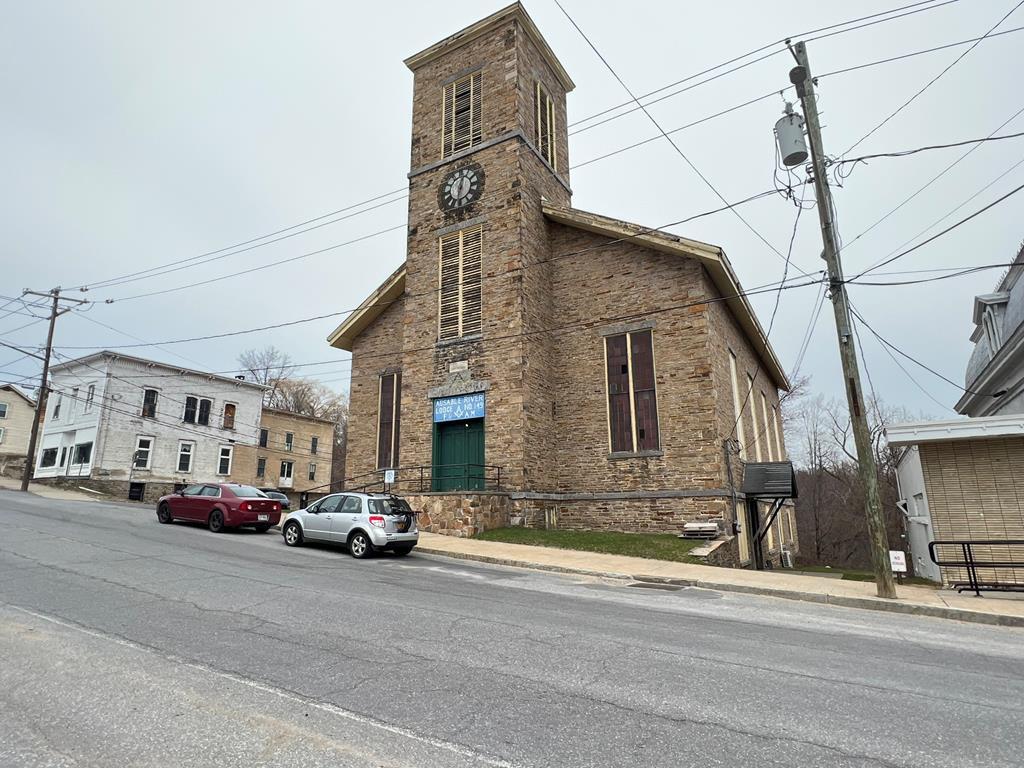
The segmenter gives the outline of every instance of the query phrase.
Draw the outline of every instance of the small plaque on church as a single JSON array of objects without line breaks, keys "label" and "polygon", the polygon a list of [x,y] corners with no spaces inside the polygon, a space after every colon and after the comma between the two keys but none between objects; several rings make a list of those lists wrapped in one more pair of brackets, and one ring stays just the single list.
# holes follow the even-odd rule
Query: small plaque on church
[{"label": "small plaque on church", "polygon": [[467,360],[462,360],[460,361],[456,361],[449,364],[449,372],[452,373],[464,371],[468,370],[469,366]]}]

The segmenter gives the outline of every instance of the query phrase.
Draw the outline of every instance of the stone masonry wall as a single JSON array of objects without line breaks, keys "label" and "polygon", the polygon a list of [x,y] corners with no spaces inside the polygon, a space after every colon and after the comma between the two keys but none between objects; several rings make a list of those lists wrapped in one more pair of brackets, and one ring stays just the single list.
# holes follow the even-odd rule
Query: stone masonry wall
[{"label": "stone masonry wall", "polygon": [[508,526],[512,507],[509,495],[500,493],[458,494],[426,494],[404,496],[413,509],[420,513],[417,526],[423,531],[463,537],[472,537],[484,531]]},{"label": "stone masonry wall", "polygon": [[659,533],[678,533],[685,522],[723,519],[728,507],[728,499],[711,497],[691,498],[589,499],[554,500],[539,498],[514,498],[512,521],[530,528],[541,528]]},{"label": "stone masonry wall", "polygon": [[[782,445],[782,456],[778,455],[774,429],[765,430],[761,398],[762,391],[768,403],[770,416],[772,406],[781,414],[778,387],[764,368],[725,302],[719,301],[708,304],[710,329],[709,340],[716,405],[715,412],[721,453],[724,444],[733,434],[733,428],[736,423],[730,367],[730,349],[737,357],[737,374],[740,402],[743,406],[742,417],[742,435],[737,428],[736,438],[744,445],[744,458],[732,451],[732,474],[736,487],[741,486],[744,460],[757,461],[755,435],[761,441],[761,460],[785,460],[786,454],[784,436],[780,431],[778,438]],[[785,541],[795,552],[798,544],[792,508],[786,507],[779,514],[765,543],[766,552],[778,552],[780,542]],[[709,295],[717,297],[721,295],[707,277],[704,277]],[[754,389],[748,398],[748,375],[754,377]]]},{"label": "stone masonry wall", "polygon": [[[573,228],[551,224],[552,262],[554,269],[553,302],[558,308],[559,325],[566,327],[553,335],[558,352],[554,373],[557,386],[555,413],[557,444],[547,463],[546,486],[532,489],[568,492],[599,492],[721,489],[725,482],[714,420],[714,395],[707,352],[707,313],[705,305],[684,306],[705,295],[701,267],[694,260],[653,252],[628,241],[612,243],[610,239]],[[612,456],[609,445],[604,335],[641,327],[652,328],[660,434],[660,450],[646,455]]]},{"label": "stone masonry wall", "polygon": [[[400,368],[405,302],[401,296],[357,337],[353,345],[346,468],[346,477],[358,478],[376,469],[376,450],[379,386],[379,378],[382,373]],[[371,479],[367,477],[356,481],[356,485]],[[405,405],[405,387],[403,382],[403,409]],[[407,460],[400,454],[401,461]]]}]

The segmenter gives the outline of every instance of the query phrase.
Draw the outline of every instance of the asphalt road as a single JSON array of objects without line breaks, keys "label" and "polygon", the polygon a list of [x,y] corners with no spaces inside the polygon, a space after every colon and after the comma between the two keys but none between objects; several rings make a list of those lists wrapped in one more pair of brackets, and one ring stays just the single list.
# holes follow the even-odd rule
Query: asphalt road
[{"label": "asphalt road", "polygon": [[159,526],[154,513],[129,506],[50,501],[0,490],[0,766],[411,766],[555,766],[562,768],[589,766],[1021,766],[1024,755],[1024,631],[690,589],[654,590],[612,582],[473,565],[421,555],[358,562],[329,548],[287,549],[277,534],[235,533],[215,535],[192,525]]}]

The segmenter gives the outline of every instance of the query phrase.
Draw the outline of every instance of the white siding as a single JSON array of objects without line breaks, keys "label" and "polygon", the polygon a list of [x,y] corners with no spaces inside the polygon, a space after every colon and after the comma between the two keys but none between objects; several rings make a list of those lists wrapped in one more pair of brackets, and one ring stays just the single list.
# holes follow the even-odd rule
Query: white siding
[{"label": "white siding", "polygon": [[[94,436],[93,460],[90,466],[37,469],[36,477],[51,477],[58,474],[91,474],[93,478],[145,482],[193,482],[217,480],[217,462],[221,445],[229,444],[254,446],[257,440],[263,389],[246,383],[123,358],[96,358],[57,370],[53,378],[53,389],[65,392],[61,420],[52,423],[52,401],[39,454],[46,448],[80,443]],[[188,396],[212,400],[209,422],[207,426],[183,422],[184,402]],[[77,387],[82,398],[90,382],[96,385],[95,403],[90,414],[83,414],[83,402],[78,404],[74,421],[68,420],[66,407],[71,389]],[[153,438],[149,469],[132,469],[133,457],[139,435]],[[178,448],[181,440],[195,442],[191,473],[177,473]],[[158,392],[155,418],[142,417],[143,393],[148,387]],[[227,402],[236,406],[234,429],[222,429],[223,407]]]}]

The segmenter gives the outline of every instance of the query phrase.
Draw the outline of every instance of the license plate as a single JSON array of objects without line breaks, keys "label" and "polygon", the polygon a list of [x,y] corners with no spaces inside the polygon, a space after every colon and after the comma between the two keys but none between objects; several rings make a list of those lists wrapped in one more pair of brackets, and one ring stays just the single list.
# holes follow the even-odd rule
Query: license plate
[{"label": "license plate", "polygon": [[268,521],[269,519],[269,515],[267,514],[259,514],[258,517],[258,521]]}]

